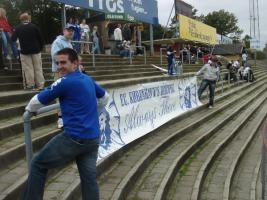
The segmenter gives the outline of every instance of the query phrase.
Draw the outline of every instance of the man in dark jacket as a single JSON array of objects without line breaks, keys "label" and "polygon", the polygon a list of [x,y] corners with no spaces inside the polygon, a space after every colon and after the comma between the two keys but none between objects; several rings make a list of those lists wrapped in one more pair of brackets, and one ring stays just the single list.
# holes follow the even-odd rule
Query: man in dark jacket
[{"label": "man in dark jacket", "polygon": [[22,71],[23,77],[24,89],[35,89],[39,90],[43,89],[45,81],[44,79],[42,67],[41,51],[43,47],[43,40],[40,31],[37,26],[30,22],[31,17],[28,13],[24,13],[20,15],[21,23],[15,30],[12,36],[12,40],[15,41],[19,39],[21,50],[21,56],[20,54],[21,59]]}]

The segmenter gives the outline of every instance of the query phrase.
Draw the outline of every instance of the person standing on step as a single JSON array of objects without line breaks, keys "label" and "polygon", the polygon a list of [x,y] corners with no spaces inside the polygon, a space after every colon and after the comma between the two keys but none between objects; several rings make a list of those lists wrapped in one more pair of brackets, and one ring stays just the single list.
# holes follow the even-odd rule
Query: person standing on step
[{"label": "person standing on step", "polygon": [[81,41],[84,42],[88,42],[86,43],[81,43],[81,54],[87,53],[88,55],[90,51],[89,49],[89,45],[88,43],[90,40],[90,30],[89,25],[86,24],[86,20],[84,19],[83,18],[81,25],[80,23],[81,31]]},{"label": "person standing on step", "polygon": [[81,37],[81,29],[80,24],[78,19],[75,19],[74,29],[75,27],[73,38],[74,43],[73,44],[73,48],[75,49],[77,53],[80,53],[80,49],[81,47],[80,43]]},{"label": "person standing on step", "polygon": [[98,32],[98,27],[96,26],[93,27],[92,36],[93,45],[92,50],[92,54],[99,54],[101,53],[100,48],[100,36]]},{"label": "person standing on step", "polygon": [[23,81],[24,85],[24,89],[42,90],[44,87],[45,81],[43,73],[42,64],[41,51],[43,47],[44,43],[41,33],[39,29],[36,25],[31,23],[31,16],[27,13],[22,13],[20,17],[21,24],[15,28],[15,30],[12,36],[12,40],[15,42],[19,39],[20,47],[20,57],[22,69]]},{"label": "person standing on step", "polygon": [[176,51],[173,50],[173,47],[169,46],[167,49],[167,53],[168,69],[168,75],[174,75],[173,69],[176,61],[175,60],[175,55]]},{"label": "person standing on step", "polygon": [[31,161],[30,170],[23,197],[24,200],[32,200],[43,199],[45,183],[48,170],[65,165],[75,160],[80,174],[82,195],[83,200],[99,200],[99,190],[96,175],[96,163],[98,155],[99,140],[100,130],[98,112],[102,110],[108,101],[108,93],[91,79],[90,77],[80,72],[78,68],[79,63],[76,51],[70,48],[65,48],[57,52],[56,56],[56,60],[58,71],[61,77],[49,87],[32,98],[26,108],[27,111],[34,113],[40,108],[50,103],[57,98],[59,98],[64,122],[64,130],[49,141]]},{"label": "person standing on step", "polygon": [[117,54],[119,54],[119,53],[122,48],[122,35],[121,24],[118,24],[116,29],[114,31],[114,38],[117,51]]},{"label": "person standing on step", "polygon": [[[52,72],[54,75],[54,81],[58,80],[60,76],[57,70],[56,59],[56,55],[58,51],[64,48],[73,48],[71,41],[72,40],[75,28],[73,25],[69,24],[67,24],[63,30],[63,35],[58,36],[53,42],[51,48],[52,66]],[[59,129],[64,127],[62,118],[61,113],[62,112],[58,111],[58,120],[57,124]]]},{"label": "person standing on step", "polygon": [[200,86],[198,90],[198,98],[200,99],[202,94],[207,87],[209,87],[209,105],[208,103],[209,108],[213,108],[214,102],[214,97],[215,93],[216,83],[219,79],[219,67],[217,66],[218,60],[219,59],[215,56],[212,56],[210,61],[212,62],[206,64],[198,71],[196,75],[198,76],[202,74],[203,74],[203,79]]},{"label": "person standing on step", "polygon": [[11,57],[9,51],[9,45],[11,48],[13,53],[13,57],[17,59],[18,58],[18,54],[16,44],[11,38],[12,33],[12,29],[7,19],[6,12],[7,11],[3,8],[0,8],[0,27],[3,31],[2,32],[3,45],[4,55],[7,59],[11,59]]}]

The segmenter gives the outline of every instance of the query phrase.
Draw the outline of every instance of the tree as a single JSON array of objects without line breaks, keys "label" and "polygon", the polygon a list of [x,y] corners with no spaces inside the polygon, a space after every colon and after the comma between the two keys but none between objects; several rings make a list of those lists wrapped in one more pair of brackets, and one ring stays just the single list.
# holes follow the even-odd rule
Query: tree
[{"label": "tree", "polygon": [[60,4],[54,2],[49,0],[2,0],[1,3],[0,7],[2,7],[7,11],[7,15],[9,23],[14,27],[18,25],[20,23],[19,19],[19,15],[24,12],[28,12],[32,17],[32,22],[37,25],[40,29],[46,43],[50,43],[54,40],[55,36],[61,32],[61,21],[60,23],[61,15],[61,9]]},{"label": "tree", "polygon": [[211,13],[210,13],[206,16],[205,17],[203,22],[208,25],[215,27],[217,29],[217,33],[221,34],[226,36],[231,34],[230,38],[231,37],[234,39],[240,39],[240,37],[243,31],[238,27],[238,20],[236,16],[232,13],[228,12],[224,10],[218,10],[220,11],[215,11]]},{"label": "tree", "polygon": [[248,48],[249,50],[250,46],[250,39],[252,39],[249,35],[245,35],[245,36],[242,40],[244,43],[247,49]]},{"label": "tree", "polygon": [[265,47],[263,50],[267,55],[267,44],[266,42]]},{"label": "tree", "polygon": [[[154,40],[161,39],[162,39],[162,37],[164,33],[165,28],[162,25],[158,24],[160,25],[153,26],[153,36]],[[144,31],[142,33],[142,40],[145,41],[150,40],[149,25],[145,25],[144,27]]]}]

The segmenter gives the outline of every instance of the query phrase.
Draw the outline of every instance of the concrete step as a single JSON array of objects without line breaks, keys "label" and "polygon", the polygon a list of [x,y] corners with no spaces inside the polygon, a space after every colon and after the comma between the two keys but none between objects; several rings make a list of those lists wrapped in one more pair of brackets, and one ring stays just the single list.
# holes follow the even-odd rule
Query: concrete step
[{"label": "concrete step", "polygon": [[[218,159],[223,152],[229,152],[238,153],[242,146],[242,145],[249,136],[243,133],[245,129],[248,129],[248,123],[250,126],[250,133],[252,133],[251,128],[254,129],[256,123],[251,121],[257,116],[258,121],[263,116],[258,115],[261,110],[267,106],[266,97],[266,87],[263,87],[264,93],[255,97],[252,104],[248,105],[234,116],[229,122],[219,129],[217,129],[215,134],[208,140],[207,140],[200,146],[191,152],[191,156],[186,158],[187,161],[182,165],[176,166],[175,172],[172,173],[172,177],[169,176],[168,185],[166,181],[165,184],[161,184],[160,192],[158,191],[159,196],[165,198],[174,199],[180,196],[196,200],[199,199],[204,199],[208,197],[213,197],[210,195],[206,196],[202,196],[202,184],[205,180],[206,174],[213,165],[214,161]],[[217,199],[222,199],[223,193],[217,186],[221,184],[226,177],[221,177],[220,181],[217,179],[216,188],[212,188],[218,197]],[[225,164],[224,167],[219,169],[221,173],[225,170],[230,171],[230,168]],[[185,187],[193,192],[186,194],[180,189],[185,188]],[[233,145],[237,148],[233,151],[229,148]],[[239,102],[240,104],[247,101],[245,99]],[[217,120],[220,124],[219,120],[223,121],[225,119],[221,118]],[[233,161],[229,158],[227,158],[228,162]],[[190,173],[190,179],[187,178]],[[235,112],[234,108],[231,112]],[[211,191],[212,187],[208,189]],[[186,187],[184,184],[186,182]]]},{"label": "concrete step", "polygon": [[[23,88],[23,83],[21,82],[14,82],[12,83],[0,83],[0,92],[2,92],[14,90],[22,90]],[[53,80],[46,80],[45,85],[45,87],[50,85],[55,81]]]},{"label": "concrete step", "polygon": [[[199,188],[199,195],[200,199],[205,199],[205,197],[211,195],[210,186],[216,184],[217,191],[223,191],[218,193],[216,199],[220,199],[222,198],[229,199],[230,188],[231,184],[231,178],[234,172],[236,165],[239,164],[239,159],[242,155],[245,150],[253,139],[257,133],[258,128],[259,128],[266,117],[267,104],[265,103],[250,119],[243,127],[236,131],[239,133],[236,137],[231,139],[231,141],[227,147],[222,150],[219,155],[212,160],[212,164],[208,166],[205,170],[205,176],[202,178],[201,176],[202,187]],[[232,188],[232,192],[240,190],[238,188]],[[250,182],[246,182],[243,178],[243,184],[251,184]],[[220,177],[220,181],[218,181],[218,177]],[[250,195],[246,197],[250,199]],[[253,169],[250,170],[253,172]],[[266,99],[266,93],[265,96]]]},{"label": "concrete step", "polygon": [[[109,199],[125,199],[144,198],[143,194],[149,190],[149,199],[153,199],[155,198],[161,182],[168,171],[169,167],[173,166],[173,162],[176,160],[177,156],[181,159],[179,166],[184,162],[187,157],[193,153],[196,149],[213,135],[215,134],[217,130],[227,124],[235,116],[249,105],[253,107],[252,102],[263,94],[264,91],[261,86],[258,90],[254,90],[249,99],[244,99],[243,95],[239,95],[235,97],[235,101],[229,104],[224,102],[225,104],[221,107],[216,106],[214,110],[205,112],[210,113],[214,113],[206,119],[206,117],[202,116],[194,121],[191,125],[185,126],[185,123],[179,123],[168,127],[165,131],[161,131],[160,137],[166,136],[160,139],[159,138],[151,140],[147,142],[142,141],[144,148],[152,149],[144,154],[136,149],[130,153],[127,153],[127,157],[122,157],[121,163],[110,168],[112,170],[107,172],[100,180],[100,189],[103,188],[101,192],[103,196],[100,198]],[[114,183],[109,182],[112,178],[110,177],[118,177]],[[109,184],[109,193],[106,189]],[[162,133],[166,131],[166,135]],[[180,156],[184,154],[184,158]],[[133,194],[130,193],[132,190]]]},{"label": "concrete step", "polygon": [[[10,118],[6,118],[1,120],[0,123],[0,141],[5,140],[3,139],[9,138],[13,136],[19,135],[19,134],[23,133],[23,120],[21,115],[17,115]],[[52,112],[47,113],[43,116],[39,116],[35,118],[33,118],[32,123],[32,129],[38,128],[40,126],[44,126],[42,125],[48,124],[53,122],[54,124],[57,119],[56,111],[54,111]]]},{"label": "concrete step", "polygon": [[16,90],[12,91],[0,92],[0,106],[3,107],[7,104],[14,104],[28,101],[33,96],[38,92],[35,91],[19,90]]},{"label": "concrete step", "polygon": [[[5,96],[4,94],[3,96]],[[1,96],[0,98],[1,100]],[[51,122],[51,124],[52,124],[52,123]],[[52,130],[52,129],[51,128],[51,130]]]},{"label": "concrete step", "polygon": [[[261,194],[257,194],[257,180],[260,179],[261,175],[260,167],[261,165],[261,150],[262,150],[260,145],[258,145],[262,143],[262,138],[261,136],[264,131],[264,125],[262,125],[257,132],[257,133],[244,153],[241,158],[240,161],[236,167],[236,170],[233,177],[232,178],[232,183],[230,187],[230,199],[242,199],[243,196],[250,196],[252,200],[253,199],[256,200],[257,199],[261,199]],[[263,124],[267,123],[266,119]],[[248,176],[243,176],[245,174]],[[260,188],[260,192],[261,190],[263,188]]]},{"label": "concrete step", "polygon": [[[25,169],[22,167],[20,166],[26,166],[21,164],[17,167],[20,167],[20,171],[23,172],[25,172]],[[67,167],[66,171],[61,171],[59,172],[63,175],[69,172],[69,170]],[[50,129],[47,127],[47,130],[45,127],[44,132],[49,132]],[[41,135],[43,135],[43,133],[36,131],[37,134],[36,134],[38,138],[38,133]],[[24,177],[25,178],[21,173],[20,176],[20,177]],[[15,165],[16,167],[15,163],[14,165],[11,166],[14,166]],[[62,176],[58,176],[59,178]],[[21,181],[16,182],[18,183]],[[53,131],[51,128],[52,132],[53,132]],[[238,90],[241,91],[243,90]],[[78,173],[73,173],[76,174]],[[17,142],[19,142],[18,140]],[[18,170],[17,168],[16,170]],[[7,189],[6,187],[5,189]],[[74,176],[75,178],[75,175]],[[4,195],[4,192],[3,193]]]}]

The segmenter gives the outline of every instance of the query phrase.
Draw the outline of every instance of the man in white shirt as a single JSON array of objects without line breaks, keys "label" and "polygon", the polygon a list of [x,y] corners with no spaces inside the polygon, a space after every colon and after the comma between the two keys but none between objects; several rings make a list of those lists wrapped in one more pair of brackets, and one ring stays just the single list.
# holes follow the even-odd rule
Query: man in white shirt
[{"label": "man in white shirt", "polygon": [[[121,24],[118,24],[116,29],[114,31],[114,37],[117,50],[120,50],[122,47],[122,37]],[[119,52],[120,51],[116,52],[118,54]]]},{"label": "man in white shirt", "polygon": [[247,62],[247,59],[248,57],[246,53],[243,53],[242,56],[242,64],[244,67]]},{"label": "man in white shirt", "polygon": [[118,42],[116,41],[122,42],[122,37],[121,24],[118,24],[116,29],[114,31],[114,38],[116,42]]}]

